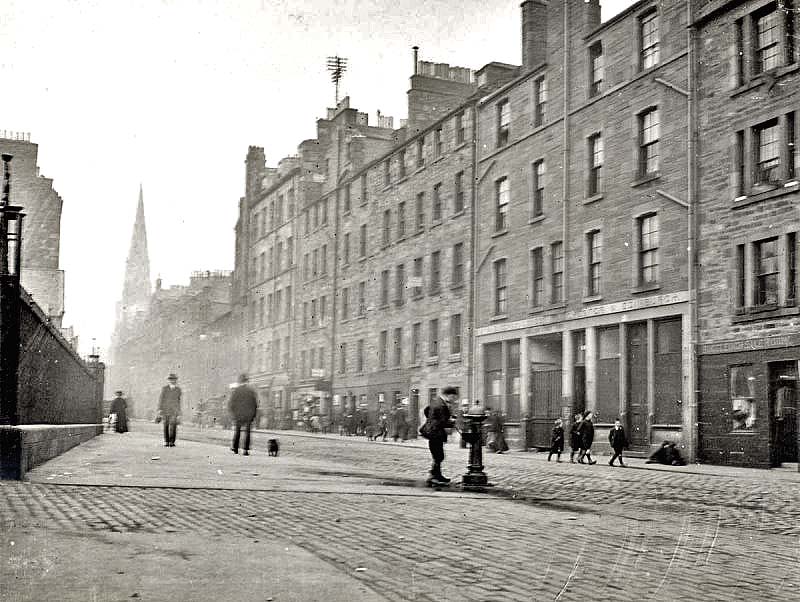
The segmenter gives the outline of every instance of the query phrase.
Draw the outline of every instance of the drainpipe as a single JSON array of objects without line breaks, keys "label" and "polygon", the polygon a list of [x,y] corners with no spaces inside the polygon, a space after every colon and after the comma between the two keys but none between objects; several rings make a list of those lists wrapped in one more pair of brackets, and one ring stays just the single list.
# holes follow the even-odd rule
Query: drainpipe
[{"label": "drainpipe", "polygon": [[472,171],[471,175],[470,210],[471,215],[470,224],[470,246],[471,252],[468,309],[468,320],[467,318],[469,336],[468,345],[468,354],[466,367],[467,373],[467,398],[472,402],[477,388],[477,375],[475,371],[476,341],[475,337],[477,282],[477,233],[478,213],[477,190],[478,185],[477,178],[478,169],[477,162],[477,146],[478,142],[477,117],[478,104],[476,100],[472,105],[472,154],[471,161]]},{"label": "drainpipe", "polygon": [[[563,63],[562,76],[563,98],[563,144],[562,167],[562,244],[563,266],[568,266],[568,208],[570,193],[570,139],[569,124],[570,90],[569,59],[570,55],[569,34],[569,6],[570,0],[564,0],[563,5]],[[565,302],[569,297],[569,278],[564,277],[562,295]],[[568,405],[572,407],[574,403],[574,394],[568,399],[562,398],[562,405]],[[573,358],[568,358],[569,363],[573,363]],[[564,374],[562,377],[562,391],[564,390],[563,383]],[[567,390],[572,390],[572,382],[570,386]],[[527,371],[528,366],[524,366]]]},{"label": "drainpipe", "polygon": [[689,429],[689,449],[687,450],[690,461],[696,461],[699,452],[698,405],[697,360],[697,348],[699,337],[697,269],[697,189],[696,135],[697,131],[696,118],[695,30],[693,24],[693,9],[691,0],[687,0],[686,6],[687,14],[687,68],[688,72],[687,127],[687,152],[688,186],[687,193],[688,213],[687,236],[688,240],[687,249],[688,260],[687,283],[689,291],[689,356],[690,362],[688,378],[688,387],[690,394],[688,415]]}]

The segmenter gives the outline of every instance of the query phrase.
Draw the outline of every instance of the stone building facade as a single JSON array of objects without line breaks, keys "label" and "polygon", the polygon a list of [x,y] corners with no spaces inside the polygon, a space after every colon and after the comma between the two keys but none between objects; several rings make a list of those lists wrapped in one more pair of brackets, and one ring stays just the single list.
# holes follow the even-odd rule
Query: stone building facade
[{"label": "stone building facade", "polygon": [[642,0],[602,23],[598,0],[558,3],[528,0],[522,3],[522,65],[490,63],[475,73],[415,59],[406,125],[371,136],[352,133],[361,116],[343,104],[318,123],[318,189],[298,202],[293,360],[287,377],[295,410],[305,403],[321,414],[388,410],[397,397],[410,397],[413,416],[445,382],[507,414],[508,437],[521,448],[546,447],[554,419],[593,410],[600,450],[612,421],[622,419],[635,451],[645,453],[665,440],[675,441],[688,458],[708,462],[772,467],[797,457],[796,392],[799,333],[797,315],[798,152],[797,11],[791,2]]},{"label": "stone building facade", "polygon": [[523,65],[518,78],[480,101],[478,113],[478,239],[476,247],[476,340],[478,364],[475,374],[477,396],[508,414],[510,432],[529,446],[547,447],[554,419],[593,409],[601,448],[606,430],[619,417],[626,427],[633,448],[643,451],[667,438],[691,448],[691,381],[687,271],[687,224],[686,97],[687,63],[685,2],[641,2],[601,24],[599,2],[545,3],[532,0],[523,3]]},{"label": "stone building facade", "polygon": [[698,280],[701,291],[698,304],[699,448],[702,462],[765,467],[797,461],[797,388],[800,353],[800,315],[797,278],[800,194],[800,64],[798,3],[785,1],[707,2],[695,13],[693,22],[694,52],[704,60],[697,62],[696,87],[698,132],[699,204]]},{"label": "stone building facade", "polygon": [[64,272],[59,267],[60,245],[60,229],[63,200],[53,186],[53,180],[40,175],[38,164],[38,145],[30,141],[30,134],[0,131],[0,153],[12,155],[11,168],[11,204],[23,206],[25,215],[23,229],[23,248],[21,281],[22,285],[53,324],[60,329],[64,312]]}]

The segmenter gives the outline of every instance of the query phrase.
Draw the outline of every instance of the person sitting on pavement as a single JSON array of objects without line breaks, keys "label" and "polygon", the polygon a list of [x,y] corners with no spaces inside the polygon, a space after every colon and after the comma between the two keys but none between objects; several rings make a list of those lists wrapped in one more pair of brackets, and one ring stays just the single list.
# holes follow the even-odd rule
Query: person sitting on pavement
[{"label": "person sitting on pavement", "polygon": [[249,455],[251,431],[251,425],[256,415],[258,403],[255,391],[247,384],[248,380],[247,374],[242,373],[237,380],[239,384],[232,392],[229,401],[228,408],[235,421],[235,426],[231,449],[232,453],[239,454],[239,447],[240,433],[244,429],[243,455]]}]

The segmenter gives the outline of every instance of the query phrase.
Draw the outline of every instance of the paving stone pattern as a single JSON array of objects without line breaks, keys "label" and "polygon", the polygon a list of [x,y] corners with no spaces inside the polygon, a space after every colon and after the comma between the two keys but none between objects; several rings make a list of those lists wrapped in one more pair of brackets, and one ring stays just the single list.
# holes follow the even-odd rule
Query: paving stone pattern
[{"label": "paving stone pattern", "polygon": [[[800,587],[800,542],[797,531],[797,482],[782,480],[743,480],[653,471],[533,463],[521,456],[491,457],[486,461],[502,493],[476,496],[416,489],[427,462],[425,449],[322,439],[284,438],[296,460],[318,467],[297,473],[298,483],[327,472],[394,484],[390,494],[283,492],[260,490],[11,483],[0,484],[0,514],[3,530],[31,528],[149,533],[167,538],[170,533],[191,533],[219,537],[282,538],[351,574],[390,600],[470,600],[797,600]],[[465,454],[448,446],[452,469]],[[398,491],[397,484],[415,487],[411,496]],[[512,483],[520,498],[514,500],[506,487]]]}]

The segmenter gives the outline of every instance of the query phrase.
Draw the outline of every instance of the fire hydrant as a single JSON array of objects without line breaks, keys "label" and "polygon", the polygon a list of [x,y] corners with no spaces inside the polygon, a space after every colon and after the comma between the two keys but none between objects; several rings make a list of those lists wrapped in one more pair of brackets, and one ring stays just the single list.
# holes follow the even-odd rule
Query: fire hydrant
[{"label": "fire hydrant", "polygon": [[488,478],[484,470],[484,466],[482,460],[482,439],[481,426],[486,418],[486,414],[480,402],[476,402],[463,416],[464,422],[464,432],[462,435],[463,439],[470,445],[470,453],[469,457],[468,472],[462,476],[462,486],[477,488],[492,486],[488,482]]}]

